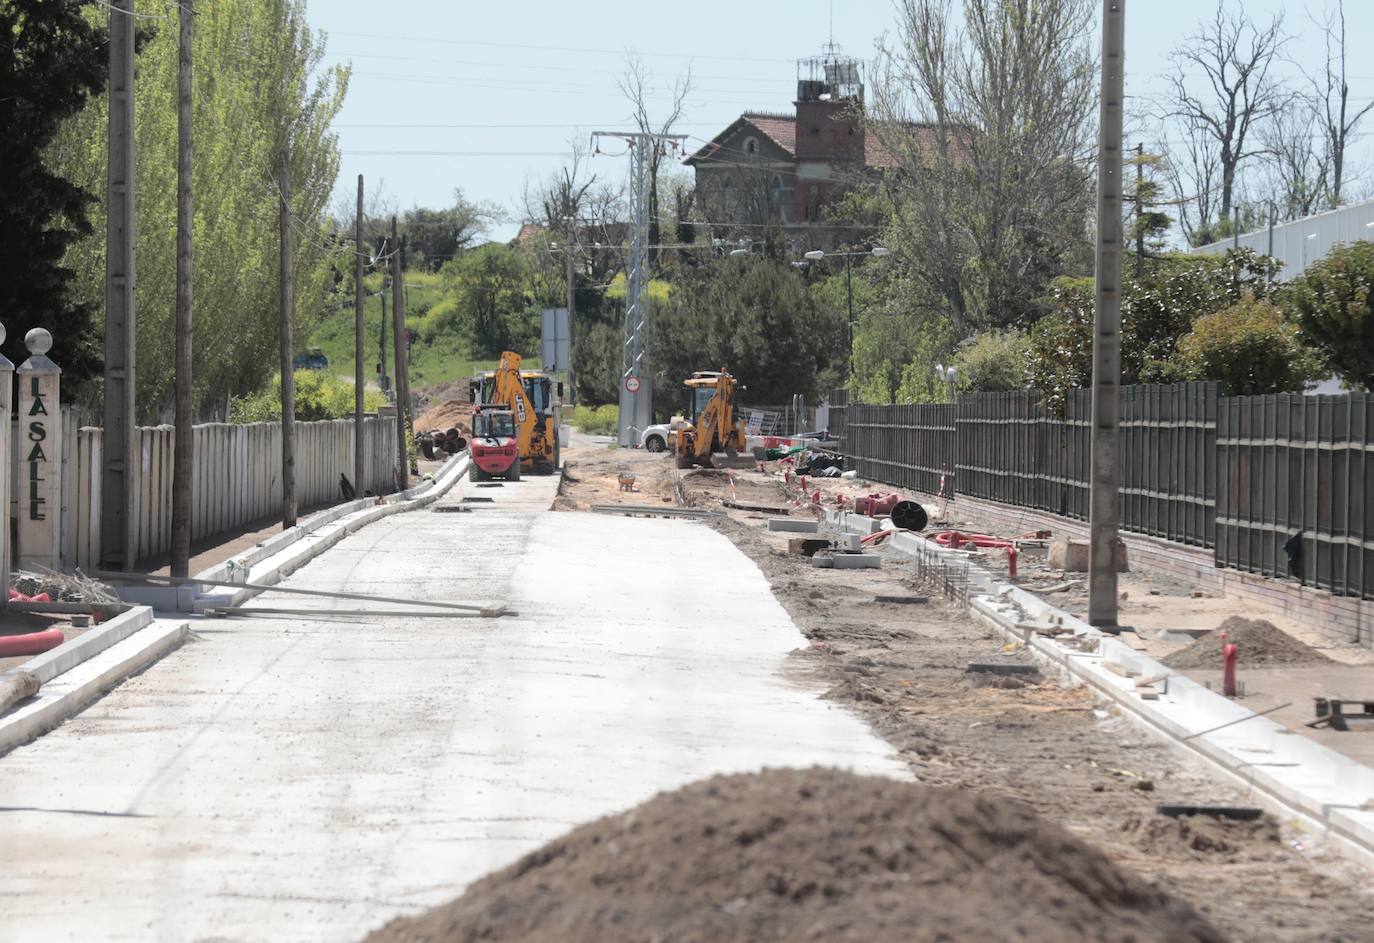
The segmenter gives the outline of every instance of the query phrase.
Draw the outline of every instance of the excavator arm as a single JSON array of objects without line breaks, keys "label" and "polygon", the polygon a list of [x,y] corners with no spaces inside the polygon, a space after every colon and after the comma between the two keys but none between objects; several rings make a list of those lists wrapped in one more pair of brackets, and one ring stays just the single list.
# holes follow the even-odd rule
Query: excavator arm
[{"label": "excavator arm", "polygon": [[494,372],[491,402],[510,408],[515,421],[519,451],[522,462],[531,462],[534,471],[553,472],[556,462],[556,453],[546,417],[538,413],[526,392],[520,370],[522,359],[518,352],[504,351]]}]

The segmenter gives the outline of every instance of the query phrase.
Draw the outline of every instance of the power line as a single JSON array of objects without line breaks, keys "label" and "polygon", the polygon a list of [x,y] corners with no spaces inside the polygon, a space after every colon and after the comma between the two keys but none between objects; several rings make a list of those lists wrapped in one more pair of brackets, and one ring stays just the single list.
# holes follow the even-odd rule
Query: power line
[{"label": "power line", "polygon": [[[344,31],[333,31],[331,35],[360,37],[372,40],[385,40],[407,42],[424,42],[437,44],[517,49],[552,52],[585,53],[604,55],[625,55],[627,50],[599,48],[525,44],[472,40],[459,40],[427,36],[410,36]],[[794,63],[796,59],[770,58],[755,56],[729,56],[676,52],[654,52],[629,50],[629,54],[642,57],[710,60],[715,61],[752,62],[779,62]]]},{"label": "power line", "polygon": [[[618,78],[623,74],[621,70],[557,65],[542,65],[522,63],[500,63],[484,61],[367,53],[338,52],[330,54],[341,59],[370,59],[419,63],[427,63],[502,69],[517,69],[523,72],[531,70],[561,72],[572,72],[595,75],[606,75]],[[785,76],[766,78],[762,77],[731,75],[698,75],[694,74],[692,78],[716,81],[774,84],[791,84],[795,79]]]}]

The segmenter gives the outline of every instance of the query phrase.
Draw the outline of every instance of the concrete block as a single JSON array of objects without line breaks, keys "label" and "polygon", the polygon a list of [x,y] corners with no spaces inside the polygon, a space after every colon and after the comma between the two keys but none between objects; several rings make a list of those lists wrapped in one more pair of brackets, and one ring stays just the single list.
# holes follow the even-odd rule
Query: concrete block
[{"label": "concrete block", "polygon": [[862,538],[860,534],[846,533],[838,536],[835,541],[836,548],[840,550],[856,553],[862,551]]},{"label": "concrete block", "polygon": [[831,566],[836,569],[881,568],[881,557],[871,554],[863,554],[837,553],[831,556]]},{"label": "concrete block", "polygon": [[771,532],[800,533],[809,533],[814,534],[819,532],[819,523],[814,520],[799,520],[788,518],[770,518],[767,522],[767,530]]},{"label": "concrete block", "polygon": [[[1087,572],[1089,568],[1089,542],[1085,540],[1078,540],[1065,537],[1057,537],[1052,540],[1049,548],[1047,562],[1050,567],[1068,572]],[[1127,572],[1129,568],[1126,548],[1124,542],[1118,539],[1116,545],[1116,568],[1118,572]]]}]

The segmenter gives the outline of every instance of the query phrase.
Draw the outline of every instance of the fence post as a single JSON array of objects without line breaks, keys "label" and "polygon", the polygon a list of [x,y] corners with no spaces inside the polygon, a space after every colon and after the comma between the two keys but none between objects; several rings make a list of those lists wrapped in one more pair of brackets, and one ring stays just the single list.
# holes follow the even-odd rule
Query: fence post
[{"label": "fence post", "polygon": [[52,345],[51,333],[41,328],[33,328],[24,337],[30,356],[19,368],[19,438],[23,475],[20,493],[17,561],[20,567],[56,569],[60,567],[60,453],[61,447],[60,368],[46,356]]},{"label": "fence post", "polygon": [[[0,454],[5,460],[0,466],[0,508],[3,514],[3,525],[0,529],[0,578],[4,579],[0,590],[0,611],[7,606],[10,580],[12,549],[10,542],[9,516],[10,512],[11,458],[11,419],[14,371],[14,364],[0,353]],[[0,345],[4,342],[6,335],[5,327],[0,323]]]}]

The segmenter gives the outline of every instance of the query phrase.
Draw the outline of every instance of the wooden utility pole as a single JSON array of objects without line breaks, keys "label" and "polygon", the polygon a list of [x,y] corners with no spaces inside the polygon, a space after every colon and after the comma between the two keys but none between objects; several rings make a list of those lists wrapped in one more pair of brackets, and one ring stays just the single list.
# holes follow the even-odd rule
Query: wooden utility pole
[{"label": "wooden utility pole", "polygon": [[135,0],[113,0],[109,26],[109,83],[108,87],[106,297],[100,523],[100,561],[107,570],[128,571],[134,567],[133,482],[138,467],[135,446],[135,248],[136,241],[134,116],[135,100]]},{"label": "wooden utility pole", "polygon": [[1118,632],[1117,553],[1120,503],[1119,424],[1121,371],[1120,366],[1120,301],[1122,233],[1122,133],[1124,82],[1124,0],[1103,0],[1103,11],[1099,135],[1096,291],[1094,322],[1090,500],[1090,546],[1088,622],[1103,631]]},{"label": "wooden utility pole", "polygon": [[193,392],[192,387],[192,225],[192,47],[195,0],[179,0],[178,10],[179,30],[177,100],[178,116],[177,153],[176,311],[174,424],[175,432],[172,508],[171,575],[179,577],[188,576],[192,533]]},{"label": "wooden utility pole", "polygon": [[405,379],[404,310],[402,276],[402,259],[397,229],[397,221],[394,214],[391,221],[391,234],[392,254],[391,263],[393,300],[392,309],[394,347],[394,364],[397,416],[398,490],[408,489],[409,463],[407,414],[409,410],[407,385]]},{"label": "wooden utility pole", "polygon": [[360,174],[357,181],[357,200],[355,226],[355,442],[354,483],[356,495],[361,496],[366,492],[365,471],[364,386],[364,315],[365,295],[362,234],[364,213],[364,177]]},{"label": "wooden utility pole", "polygon": [[295,487],[294,373],[293,352],[294,293],[293,289],[294,269],[290,233],[291,206],[289,145],[283,150],[279,184],[279,245],[280,363],[282,450],[282,478],[283,488],[282,521],[283,529],[294,526],[297,519],[297,503]]}]

